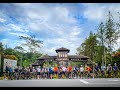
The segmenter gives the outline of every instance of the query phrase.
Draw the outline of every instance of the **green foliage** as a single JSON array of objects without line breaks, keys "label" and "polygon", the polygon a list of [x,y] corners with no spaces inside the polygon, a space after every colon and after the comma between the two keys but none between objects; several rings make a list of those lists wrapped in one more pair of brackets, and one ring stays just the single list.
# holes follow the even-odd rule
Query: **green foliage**
[{"label": "green foliage", "polygon": [[29,48],[29,52],[32,53],[36,53],[38,48],[39,50],[42,46],[43,42],[44,41],[36,40],[35,35],[31,36],[33,35],[29,36],[25,36],[27,37],[23,36],[19,36],[19,38],[25,40],[25,43],[21,44],[28,47]]},{"label": "green foliage", "polygon": [[91,31],[90,34],[86,40],[85,38],[85,40],[77,49],[79,55],[82,54],[86,56],[90,57],[91,60],[97,62],[99,64],[107,62],[106,63],[106,64],[115,62],[119,62],[119,57],[112,57],[112,51],[114,47],[113,47],[117,42],[117,41],[120,36],[120,22],[114,22],[112,14],[111,15],[110,10],[108,16],[108,17],[105,23],[105,25],[102,21],[98,27],[98,32],[95,34],[94,35]]},{"label": "green foliage", "polygon": [[0,42],[0,55],[3,54],[4,50],[2,42]]},{"label": "green foliage", "polygon": [[98,42],[96,38],[96,35],[91,32],[90,33],[90,34],[88,38],[83,42],[79,48],[77,48],[77,50],[80,56],[80,54],[82,54],[86,56],[89,56],[92,61],[94,60],[94,56],[96,51],[97,42]]},{"label": "green foliage", "polygon": [[23,60],[23,61],[22,65],[27,67],[32,63],[28,60]]},{"label": "green foliage", "polygon": [[4,58],[8,59],[17,60],[19,59],[14,55],[5,55]]}]

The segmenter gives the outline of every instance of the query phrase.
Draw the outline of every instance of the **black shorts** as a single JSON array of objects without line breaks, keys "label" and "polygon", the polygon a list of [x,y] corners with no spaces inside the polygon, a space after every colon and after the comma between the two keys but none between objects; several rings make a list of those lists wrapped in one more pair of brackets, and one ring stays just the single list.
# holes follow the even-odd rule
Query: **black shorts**
[{"label": "black shorts", "polygon": [[83,75],[83,72],[81,72],[79,73]]},{"label": "black shorts", "polygon": [[62,73],[63,74],[65,75],[65,72],[63,70]]},{"label": "black shorts", "polygon": [[49,74],[53,74],[53,72],[49,72]]},{"label": "black shorts", "polygon": [[108,74],[111,74],[112,71],[108,71]]},{"label": "black shorts", "polygon": [[40,72],[37,72],[37,75],[40,75]]},{"label": "black shorts", "polygon": [[68,74],[71,74],[71,72],[68,72]]},{"label": "black shorts", "polygon": [[74,70],[74,74],[77,74],[77,71]]},{"label": "black shorts", "polygon": [[54,72],[54,74],[58,74],[58,72]]},{"label": "black shorts", "polygon": [[62,75],[62,72],[59,72],[60,75]]}]

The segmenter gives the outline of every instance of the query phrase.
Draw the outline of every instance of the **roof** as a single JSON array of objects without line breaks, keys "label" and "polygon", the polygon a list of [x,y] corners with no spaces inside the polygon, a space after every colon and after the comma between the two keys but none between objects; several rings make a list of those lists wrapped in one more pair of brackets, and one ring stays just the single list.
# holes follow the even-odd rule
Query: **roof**
[{"label": "roof", "polygon": [[68,55],[69,58],[89,58],[89,57],[82,55]]},{"label": "roof", "polygon": [[62,47],[58,49],[56,49],[56,52],[61,51],[68,51],[69,53],[70,50],[66,48]]},{"label": "roof", "polygon": [[39,59],[50,59],[57,58],[57,56],[44,56],[42,57],[37,58]]},{"label": "roof", "polygon": [[[88,59],[89,57],[82,55],[68,55],[69,60],[71,58],[84,58]],[[44,56],[37,59],[40,59],[38,60],[47,59],[56,59],[58,57],[56,56]]]},{"label": "roof", "polygon": [[[53,59],[56,60],[57,58],[57,56],[44,56],[39,58],[38,57],[37,61],[32,64],[32,65],[37,66],[39,65],[39,62],[45,62],[43,61],[48,59],[49,60]],[[82,58],[84,62],[85,61],[88,60],[89,58],[89,57],[82,55],[68,55],[68,59],[77,59],[75,60],[71,60],[74,61],[82,61],[80,60],[76,60]],[[87,60],[85,60],[85,59],[86,59]]]}]

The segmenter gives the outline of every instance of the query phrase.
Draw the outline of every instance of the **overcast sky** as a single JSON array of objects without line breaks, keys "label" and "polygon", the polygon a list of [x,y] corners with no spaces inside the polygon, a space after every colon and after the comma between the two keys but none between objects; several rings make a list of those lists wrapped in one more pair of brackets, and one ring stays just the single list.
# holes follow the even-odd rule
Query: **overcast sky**
[{"label": "overcast sky", "polygon": [[[76,48],[80,46],[80,45],[88,36],[90,31],[96,32],[97,30],[98,24],[105,21],[108,14],[109,9],[113,15],[114,18],[117,22],[118,18],[118,12],[120,12],[120,4],[118,3],[43,3],[9,3],[11,4],[4,3],[0,3],[0,41],[5,45],[6,43],[9,47],[13,48],[16,46],[22,45],[20,44],[25,42],[21,40],[19,40],[18,36],[22,35],[23,36],[36,35],[36,39],[41,40],[43,41],[43,45],[42,52],[46,53],[50,55],[56,55],[55,49],[62,47],[64,47],[70,49],[70,54],[75,54],[76,52]],[[118,48],[118,45],[114,47]],[[120,39],[117,41],[120,42]],[[24,49],[26,49],[25,46]]]}]

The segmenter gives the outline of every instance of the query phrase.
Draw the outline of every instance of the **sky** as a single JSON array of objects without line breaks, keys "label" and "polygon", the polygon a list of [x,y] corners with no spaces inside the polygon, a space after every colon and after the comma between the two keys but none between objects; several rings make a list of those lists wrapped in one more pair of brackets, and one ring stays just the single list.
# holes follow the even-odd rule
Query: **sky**
[{"label": "sky", "polygon": [[[70,49],[70,53],[68,54],[73,54],[73,55],[77,53],[76,48],[78,48],[84,41],[89,35],[90,31],[91,31],[96,34],[98,26],[101,22],[105,22],[106,19],[108,14],[108,11],[111,11],[115,21],[118,21],[119,14],[117,13],[120,12],[120,3],[0,3],[0,42],[1,42],[8,47],[13,48],[16,46],[19,46],[26,41],[22,40],[21,39],[20,41],[19,36],[26,36],[35,35],[37,40],[42,40],[43,42],[42,48],[40,52],[51,55],[56,55],[56,54],[55,50],[61,47],[64,47]],[[120,44],[119,44],[115,46],[116,50],[120,45]],[[120,43],[120,39],[118,39],[118,43]],[[28,48],[24,47],[25,51],[26,50]]]}]

